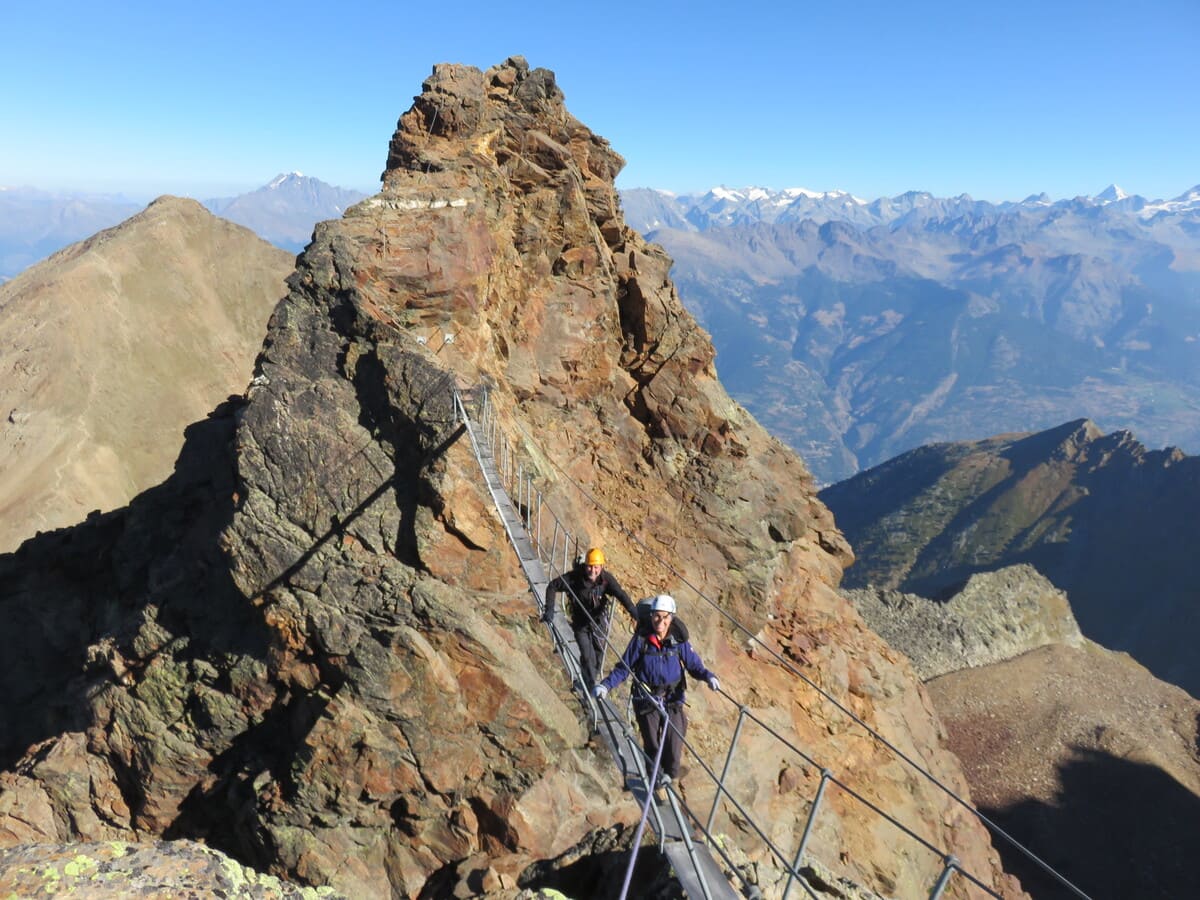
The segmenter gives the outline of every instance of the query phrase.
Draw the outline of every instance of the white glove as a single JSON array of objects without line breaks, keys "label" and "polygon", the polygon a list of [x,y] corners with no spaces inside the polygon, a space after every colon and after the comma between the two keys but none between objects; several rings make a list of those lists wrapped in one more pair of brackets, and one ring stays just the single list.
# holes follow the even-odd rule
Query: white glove
[{"label": "white glove", "polygon": [[718,678],[714,675],[709,678],[707,683],[710,689],[714,691],[720,691],[721,686]]},{"label": "white glove", "polygon": [[597,684],[593,689],[593,694],[596,699],[599,700],[603,699],[608,693],[608,688],[601,684]]}]

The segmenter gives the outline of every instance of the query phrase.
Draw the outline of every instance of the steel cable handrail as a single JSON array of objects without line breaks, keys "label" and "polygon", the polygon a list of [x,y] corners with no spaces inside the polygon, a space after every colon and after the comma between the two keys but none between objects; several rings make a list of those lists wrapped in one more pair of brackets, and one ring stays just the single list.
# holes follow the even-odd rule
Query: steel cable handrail
[{"label": "steel cable handrail", "polygon": [[[630,530],[592,494],[568,476],[552,459],[550,464],[601,513],[617,523],[618,529],[632,540],[737,628],[769,653],[792,674],[802,680],[868,732],[872,737],[979,819],[987,827],[1007,841],[1080,897],[1088,898],[1085,894],[921,766],[873,729],[858,716],[793,666],[790,662],[760,640],[743,625],[722,609]],[[686,740],[684,745],[700,763],[717,788],[713,811],[701,830],[710,840],[710,845],[719,845],[710,830],[717,806],[723,794],[756,831],[789,874],[785,898],[793,879],[798,879],[807,892],[811,893],[798,871],[808,838],[826,783],[832,782],[847,795],[893,825],[943,860],[944,866],[931,897],[939,897],[953,873],[957,872],[993,897],[999,896],[969,871],[962,868],[956,857],[941,850],[841,781],[827,769],[821,768],[822,775],[800,846],[793,863],[789,863],[784,855],[768,838],[724,786],[724,774],[720,780]],[[499,459],[501,476],[517,486],[518,510],[524,510],[524,520],[531,534],[536,534],[533,544],[539,558],[543,558],[545,547],[541,539],[541,514],[544,503],[542,491],[536,491],[537,514],[536,531],[532,513],[535,493],[532,484],[532,475],[520,464],[514,466],[512,450],[505,439]],[[483,388],[482,417],[494,456],[496,439],[502,435],[486,388]],[[554,522],[555,532],[547,558],[552,570],[556,568],[557,552],[557,535],[560,528],[564,534],[564,565],[559,574],[567,567],[566,551],[570,544],[570,533],[555,513],[545,504]],[[748,713],[749,718],[811,766],[820,768],[819,763],[794,745],[759,718]],[[727,770],[742,722],[741,716],[726,761]],[[552,632],[559,650],[565,649],[565,643],[552,626]],[[456,391],[456,402],[465,420],[469,422],[465,407]],[[589,709],[596,715],[593,698],[583,690]],[[513,424],[527,441],[532,440],[519,424]],[[574,679],[579,674],[578,667],[567,665]],[[606,636],[603,649],[616,651]],[[737,703],[729,694],[720,691],[730,702]],[[686,822],[680,821],[681,832],[686,832]],[[478,456],[478,447],[472,434],[472,444]],[[565,660],[571,660],[570,654],[560,653]],[[596,620],[583,610],[594,626]],[[538,597],[537,606],[542,610],[542,600]],[[687,817],[696,819],[688,808]],[[568,584],[566,592],[575,597]],[[579,542],[576,536],[575,546],[578,553]],[[739,709],[745,712],[747,708],[739,705]],[[732,871],[742,874],[735,866]],[[727,854],[720,853],[729,862]]]},{"label": "steel cable handrail", "polygon": [[[795,878],[811,896],[811,892],[800,873],[799,869],[812,825],[819,808],[820,799],[827,778],[831,777],[827,769],[822,769],[822,780],[816,797],[810,811],[803,838],[794,863],[790,862],[780,849],[776,846],[758,825],[753,816],[732,797],[724,787],[723,781],[717,782],[711,770],[699,755],[684,738],[684,743],[700,763],[709,777],[714,780],[718,790],[717,801],[723,793],[743,817],[751,826],[789,875],[788,884],[784,894],[785,898]],[[514,465],[511,451],[506,440],[501,446],[502,452],[499,457],[500,465],[498,472],[502,481],[516,486],[518,499],[518,512],[524,509],[523,524],[532,528],[531,515],[532,505],[528,498],[533,495],[525,484],[527,478],[531,479],[524,470],[523,464]],[[894,824],[945,860],[947,864],[939,880],[939,885],[944,886],[949,874],[956,870],[963,871],[957,867],[957,862],[952,855],[942,853],[918,835],[878,808],[866,802],[867,807]],[[561,656],[568,661],[568,668],[574,677],[579,672],[578,667],[571,665],[573,661],[570,655],[561,651],[565,648],[565,642],[557,633],[557,629],[552,626],[551,630]],[[770,734],[810,764],[816,766],[817,762],[797,748],[768,726],[767,730]],[[493,458],[496,458],[494,440],[501,434],[492,416],[492,427],[488,429]],[[465,406],[456,392],[456,409],[460,410],[469,432],[472,432]],[[686,835],[686,824],[682,815],[673,802],[672,806],[680,828],[680,833]],[[711,831],[711,815],[710,822],[700,828],[711,844],[719,843]],[[650,787],[655,783],[657,770],[657,759],[654,768],[655,777],[647,781],[647,805],[649,807],[652,794]],[[535,538],[533,544],[540,560],[544,551],[539,538]],[[976,878],[964,871],[971,881],[979,885],[993,896],[999,896],[992,892]],[[597,621],[580,605],[578,608],[594,626]],[[485,422],[488,417],[490,406],[484,393]],[[550,508],[550,515],[554,518],[556,525],[556,532],[561,523],[556,514]],[[587,703],[591,707],[596,701],[583,690]],[[479,448],[472,433],[472,446],[478,458]],[[736,866],[731,869],[744,881],[745,877]],[[851,792],[847,788],[847,793],[859,800],[865,802],[861,796]],[[675,728],[664,714],[665,723],[664,732],[666,727]],[[630,738],[631,747],[637,746],[626,728],[626,736]],[[722,690],[723,695],[732,702],[737,702]],[[542,509],[541,496],[539,492],[538,510]],[[941,890],[936,888],[933,896],[940,896]],[[574,596],[569,585],[565,585],[567,592]],[[639,683],[635,674],[631,672],[634,683]],[[561,526],[564,534],[570,534],[565,526]],[[605,639],[606,648],[615,650]],[[637,843],[632,850],[635,856],[637,851]],[[637,754],[645,755],[639,746]],[[555,556],[556,548],[552,548],[552,556]],[[554,562],[552,558],[550,565],[554,570]],[[839,786],[845,787],[841,782],[837,782]],[[765,725],[755,717],[755,721]],[[508,537],[513,540],[511,532]],[[736,741],[737,731],[733,740]],[[733,745],[731,741],[731,755]],[[540,599],[538,605],[541,609]],[[520,502],[523,497],[525,502]]]},{"label": "steel cable handrail", "polygon": [[[665,831],[659,810],[654,804],[653,786],[657,783],[667,728],[672,727],[663,707],[663,738],[659,743],[658,751],[648,773],[643,762],[645,755],[627,723],[622,725],[623,736],[634,751],[632,757],[638,765],[646,796],[636,835],[633,840],[628,871],[621,897],[625,897],[638,853],[645,824],[652,809],[659,826],[657,830],[665,837]],[[583,685],[580,667],[567,649],[565,638],[559,633],[556,621],[552,619],[549,624],[556,651],[563,660],[574,683]],[[673,803],[672,810],[694,865],[696,875],[706,899],[712,897],[703,870],[695,860],[695,848],[686,829],[686,822],[680,810]],[[456,414],[461,416],[477,460],[482,463],[481,449],[460,394],[456,389],[454,399]],[[532,543],[540,561],[547,564],[542,557],[544,546],[540,540],[540,512],[542,508],[541,494],[538,495],[539,527],[531,531],[529,494],[526,494],[524,526],[533,539]],[[552,538],[551,556],[556,557],[557,546],[556,537],[561,528],[564,535],[564,552],[570,543],[570,533],[551,509],[550,514],[555,520],[555,538]],[[511,477],[514,472],[507,449],[501,457],[504,461],[498,471],[502,484],[506,476]],[[582,694],[597,724],[599,720],[598,701],[585,690]],[[496,433],[493,429],[489,436],[489,448],[495,460],[495,447],[493,441]],[[518,466],[517,475],[518,497],[521,498],[520,471]],[[578,606],[595,626],[595,621],[583,606]],[[566,591],[578,600],[570,586],[565,584]],[[540,597],[536,601],[540,613],[544,612]],[[506,531],[511,542],[516,543],[506,524]],[[552,558],[548,563],[553,573],[556,567]],[[523,504],[518,499],[517,512],[521,510]],[[606,635],[604,639],[606,648],[610,646]]]},{"label": "steel cable handrail", "polygon": [[[653,787],[657,782],[660,769],[663,744],[661,739],[654,761],[649,760],[627,723],[622,726],[623,735],[628,741],[646,791],[646,797],[637,834],[633,842],[630,863],[631,870],[637,855],[645,822],[652,808],[660,824],[659,832],[663,833],[660,813],[653,803]],[[498,472],[502,481],[512,485],[514,477],[516,481],[518,510],[525,509],[525,524],[530,527],[531,505],[528,498],[532,496],[522,484],[524,471],[522,464],[516,467],[516,476],[506,442],[499,457],[501,464]],[[695,848],[687,827],[687,818],[693,818],[689,812],[685,814],[675,802],[674,790],[669,788],[671,792],[672,810],[694,865],[706,897],[711,895],[706,883],[703,871],[695,861]],[[559,632],[556,619],[551,619],[550,628],[557,652],[564,660],[573,681],[580,683],[581,670],[571,655],[565,652],[566,642]],[[650,695],[649,687],[637,678],[636,673],[630,672],[632,679],[631,684],[640,685],[650,697],[651,701],[657,703],[663,713],[663,734],[665,739],[667,728],[675,728],[666,714],[665,707],[661,700]],[[556,578],[562,571],[556,573],[557,547],[556,538],[552,537],[549,563],[551,578]],[[565,546],[570,544],[569,531],[551,508],[547,507],[555,525],[554,536],[561,531],[566,535]],[[731,868],[750,890],[757,890],[747,881],[745,876],[722,849],[721,854]],[[753,820],[753,816],[733,801],[739,810],[751,823],[761,838],[770,843],[765,833]],[[540,560],[545,549],[540,540],[540,520],[535,530],[533,543]],[[576,609],[595,627],[598,623],[583,604],[577,604]],[[721,846],[709,827],[702,826],[702,831],[709,840],[709,846]],[[461,399],[456,398],[456,408],[460,410],[470,432],[472,431]],[[568,583],[563,583],[563,591],[576,600],[580,600]],[[490,442],[497,438],[498,432],[485,426]],[[592,708],[598,703],[585,690],[586,703]],[[787,864],[786,858],[773,845],[772,849],[786,868]],[[604,639],[605,649],[617,652],[606,635]],[[472,447],[478,458],[480,449],[472,433]],[[538,497],[539,517],[543,503],[539,492]],[[806,891],[813,897],[811,890],[801,881]],[[539,612],[545,611],[538,598]],[[647,762],[651,763],[649,772],[645,771]],[[489,447],[495,459],[495,447]],[[599,714],[592,712],[598,723]],[[579,546],[576,538],[575,545],[577,551]],[[564,565],[569,561],[564,555]],[[611,626],[611,615],[608,622]]]},{"label": "steel cable handrail", "polygon": [[[617,530],[631,540],[751,641],[770,655],[791,674],[801,680],[862,728],[875,740],[974,816],[992,832],[1077,896],[1086,900],[1092,899],[1064,876],[1001,827],[873,728],[860,717],[800,671],[790,661],[764,642],[690,581],[622,522],[621,518],[607,508],[589,491],[574,479],[552,460],[547,461],[563,476],[565,481],[582,495],[603,515],[616,524]],[[526,442],[534,443],[528,433],[514,420],[513,427],[519,431]]]}]

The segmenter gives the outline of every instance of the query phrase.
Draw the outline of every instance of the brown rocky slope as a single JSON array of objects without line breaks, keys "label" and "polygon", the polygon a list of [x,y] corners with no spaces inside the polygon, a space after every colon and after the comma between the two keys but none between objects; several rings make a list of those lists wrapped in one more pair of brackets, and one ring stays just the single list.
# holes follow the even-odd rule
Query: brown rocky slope
[{"label": "brown rocky slope", "polygon": [[[964,763],[974,796],[989,817],[1027,846],[1035,847],[1044,860],[1092,898],[1187,897],[1200,895],[1200,879],[1190,862],[1200,850],[1200,834],[1191,825],[1200,806],[1200,704],[1180,688],[1160,681],[1126,654],[1110,651],[1080,636],[1065,595],[1027,564],[973,575],[961,591],[941,602],[888,590],[856,589],[844,591],[871,625],[895,647],[904,651],[924,678],[954,751]],[[1033,895],[1042,899],[1078,895],[1002,843],[1001,854]]]},{"label": "brown rocky slope", "polygon": [[[945,675],[928,682],[930,693],[949,734],[950,745],[964,763],[977,803],[1003,828],[1040,852],[1042,858],[1095,900],[1137,897],[1200,897],[1200,875],[1194,863],[1200,849],[1200,704],[1179,687],[1161,682],[1128,656],[1086,641],[1078,648],[1051,643],[1009,661]],[[1044,898],[1077,896],[1018,856],[1004,855],[1034,897]]]},{"label": "brown rocky slope", "polygon": [[[585,745],[577,710],[461,433],[451,419],[449,385],[488,381],[509,432],[521,435],[556,508],[605,549],[622,580],[636,595],[667,589],[679,595],[703,658],[722,675],[725,688],[980,877],[1015,896],[981,825],[768,656],[753,651],[674,572],[809,672],[811,678],[953,789],[966,794],[965,781],[910,666],[869,630],[835,589],[850,554],[802,463],[731,401],[715,377],[711,342],[677,301],[666,256],[624,225],[612,183],[622,159],[567,112],[552,74],[515,58],[488,71],[438,65],[393,136],[383,191],[318,229],[273,316],[247,400],[195,427],[172,482],[139,497],[129,508],[0,558],[3,610],[28,622],[27,664],[48,672],[65,657],[84,672],[57,676],[51,705],[25,672],[6,676],[37,724],[6,744],[0,831],[9,841],[199,837],[249,863],[290,879],[365,897],[510,894],[540,866],[637,817],[608,760]],[[888,895],[927,893],[943,864],[833,791],[812,848],[836,872]],[[817,777],[763,734],[745,734],[730,789],[794,848]],[[737,710],[709,695],[692,698],[693,741],[713,765],[724,752]],[[756,851],[749,866],[769,897],[783,886],[778,872]],[[71,622],[66,636],[38,623],[48,596]],[[721,820],[733,843],[751,845],[743,823]],[[620,518],[598,513],[575,483]]]},{"label": "brown rocky slope", "polygon": [[161,482],[170,472],[186,426],[207,414],[218,402],[245,389],[270,311],[286,291],[285,280],[294,267],[294,256],[268,244],[246,229],[214,217],[195,201],[164,196],[125,222],[59,252],[0,286],[0,552],[9,551],[36,532],[71,525],[93,510],[110,510],[127,504],[135,494]]}]

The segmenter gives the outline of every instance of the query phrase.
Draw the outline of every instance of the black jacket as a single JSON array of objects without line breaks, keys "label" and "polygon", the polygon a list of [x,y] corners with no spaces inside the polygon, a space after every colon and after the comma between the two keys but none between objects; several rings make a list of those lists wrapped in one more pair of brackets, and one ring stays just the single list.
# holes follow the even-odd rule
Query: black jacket
[{"label": "black jacket", "polygon": [[606,625],[608,608],[607,597],[613,597],[619,601],[631,617],[637,619],[636,609],[628,596],[612,574],[603,569],[595,582],[587,581],[584,567],[578,566],[571,571],[552,580],[547,586],[543,619],[550,622],[558,593],[565,592],[570,598],[571,620],[573,628],[586,627],[593,625]]}]

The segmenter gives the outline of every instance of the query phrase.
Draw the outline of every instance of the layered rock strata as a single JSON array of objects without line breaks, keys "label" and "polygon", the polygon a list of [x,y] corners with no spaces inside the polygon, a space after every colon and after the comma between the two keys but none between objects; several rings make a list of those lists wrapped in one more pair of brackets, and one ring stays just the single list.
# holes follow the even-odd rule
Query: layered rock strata
[{"label": "layered rock strata", "polygon": [[[147,577],[128,582],[129,533],[148,511],[93,524],[112,528],[101,571],[115,572],[104,619],[73,631],[71,652],[96,661],[68,707],[25,737],[42,739],[6,777],[38,820],[0,819],[22,841],[167,835],[199,837],[270,873],[360,897],[510,895],[537,882],[548,860],[569,859],[639,815],[609,760],[586,745],[578,709],[451,408],[450,387],[490,384],[492,400],[557,512],[606,552],[621,581],[638,596],[667,590],[678,596],[700,652],[734,697],[932,843],[953,849],[968,870],[1014,896],[981,825],[761,648],[770,647],[960,795],[968,791],[924,692],[906,661],[869,630],[835,588],[851,553],[798,458],[762,430],[717,382],[711,342],[681,305],[668,276],[671,260],[624,225],[613,185],[622,158],[567,112],[553,75],[515,58],[489,70],[438,65],[392,137],[382,192],[318,228],[273,316],[228,455],[213,455],[213,498],[195,508],[208,527],[182,559],[137,564]],[[897,897],[927,892],[941,870],[941,858],[905,841],[844,794],[831,790],[809,846],[836,877]],[[746,729],[728,788],[787,847],[796,847],[819,775],[762,730]],[[693,691],[689,742],[719,769],[738,710],[722,698]],[[722,813],[717,823],[753,881],[775,896],[785,879],[742,821]],[[54,760],[92,767],[87,791]],[[713,794],[692,778],[687,800],[702,809]],[[80,561],[81,576],[95,574],[94,553]]]}]

